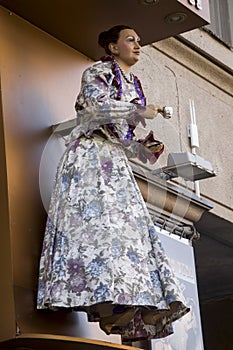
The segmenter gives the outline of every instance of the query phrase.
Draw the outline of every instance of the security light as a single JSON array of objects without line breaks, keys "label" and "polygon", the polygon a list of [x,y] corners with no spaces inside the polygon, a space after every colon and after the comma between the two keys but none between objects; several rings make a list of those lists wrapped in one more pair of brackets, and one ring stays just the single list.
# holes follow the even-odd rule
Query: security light
[{"label": "security light", "polygon": [[154,5],[158,3],[160,1],[158,0],[138,0],[140,4],[147,5]]},{"label": "security light", "polygon": [[166,16],[164,20],[165,20],[166,23],[174,24],[183,22],[184,21],[187,19],[187,14],[182,12],[183,13],[180,13],[176,12],[178,13],[172,13]]}]

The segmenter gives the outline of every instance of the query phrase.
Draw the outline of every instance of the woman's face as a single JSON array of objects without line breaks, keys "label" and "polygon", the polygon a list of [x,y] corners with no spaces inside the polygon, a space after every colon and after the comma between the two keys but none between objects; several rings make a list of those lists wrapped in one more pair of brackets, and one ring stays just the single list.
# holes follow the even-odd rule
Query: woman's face
[{"label": "woman's face", "polygon": [[111,45],[110,43],[110,49],[114,56],[117,61],[124,70],[128,71],[130,67],[136,63],[139,59],[140,53],[140,49],[141,47],[139,43],[140,39],[137,34],[133,29],[125,29],[119,32],[119,38],[116,44],[112,43]]}]

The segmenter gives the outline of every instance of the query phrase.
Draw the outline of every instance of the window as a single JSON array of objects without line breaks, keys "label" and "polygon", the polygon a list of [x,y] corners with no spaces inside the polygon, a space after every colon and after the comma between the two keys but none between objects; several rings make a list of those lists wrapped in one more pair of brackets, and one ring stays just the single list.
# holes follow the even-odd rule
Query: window
[{"label": "window", "polygon": [[228,46],[233,47],[233,0],[209,0],[210,8],[210,12],[211,24],[207,26],[206,25],[206,29],[212,33],[215,36],[222,41]]}]

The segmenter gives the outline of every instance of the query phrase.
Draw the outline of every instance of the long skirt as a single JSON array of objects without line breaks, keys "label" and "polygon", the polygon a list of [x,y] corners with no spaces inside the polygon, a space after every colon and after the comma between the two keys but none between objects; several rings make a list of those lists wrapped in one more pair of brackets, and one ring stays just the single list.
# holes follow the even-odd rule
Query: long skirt
[{"label": "long skirt", "polygon": [[119,145],[97,137],[87,138],[83,136],[70,143],[63,155],[58,167],[48,215],[40,264],[37,308],[42,309],[70,308],[87,312],[89,321],[98,321],[102,329],[108,334],[121,334],[123,342],[157,338],[166,336],[172,332],[171,323],[185,314],[188,310],[163,248],[158,238],[156,230],[134,177],[123,148]]}]

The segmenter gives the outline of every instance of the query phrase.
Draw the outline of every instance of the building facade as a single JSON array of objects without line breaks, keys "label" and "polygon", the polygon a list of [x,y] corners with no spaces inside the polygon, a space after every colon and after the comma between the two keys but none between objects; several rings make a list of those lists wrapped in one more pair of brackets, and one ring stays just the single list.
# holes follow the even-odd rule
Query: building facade
[{"label": "building facade", "polygon": [[[68,21],[61,1],[56,2],[57,11],[50,21],[54,8],[53,2],[40,2],[40,10],[36,1],[33,6],[15,7],[8,1],[0,1],[0,57],[1,81],[0,120],[1,184],[1,228],[2,242],[0,250],[1,268],[1,328],[0,337],[2,342],[13,339],[21,334],[56,334],[60,336],[77,337],[77,317],[72,313],[63,313],[58,316],[53,313],[39,314],[35,309],[38,264],[46,216],[46,212],[57,162],[64,146],[62,137],[52,126],[57,125],[66,132],[75,116],[74,104],[80,85],[82,71],[96,60],[100,52],[98,47],[93,44],[96,40],[96,32],[115,24],[115,20],[127,22],[128,13],[124,14],[123,7],[131,8],[132,18],[130,23],[145,38],[140,61],[134,68],[135,74],[141,79],[148,103],[173,106],[172,119],[166,120],[159,116],[154,120],[147,123],[147,130],[152,129],[165,146],[165,152],[154,166],[141,166],[138,162],[132,164],[138,183],[156,224],[171,233],[186,238],[194,248],[201,319],[205,350],[230,349],[233,306],[232,300],[233,282],[231,277],[233,232],[233,168],[231,162],[233,155],[232,147],[233,113],[233,58],[232,54],[233,32],[233,0],[188,1],[152,2],[131,0],[118,5],[118,10],[101,0],[103,17],[99,23],[93,16],[99,9],[92,2],[92,10],[87,10],[83,4],[74,8],[72,0],[67,13],[72,17],[75,9],[83,18],[82,29],[70,34]],[[172,153],[193,153],[190,133],[194,113],[199,146],[195,148],[196,154],[211,163],[216,175],[193,182],[181,177],[170,177],[163,171],[168,165],[168,156]],[[175,23],[171,19],[171,14],[176,14]],[[155,17],[159,28],[153,23]],[[211,20],[209,25],[209,4]]]}]

